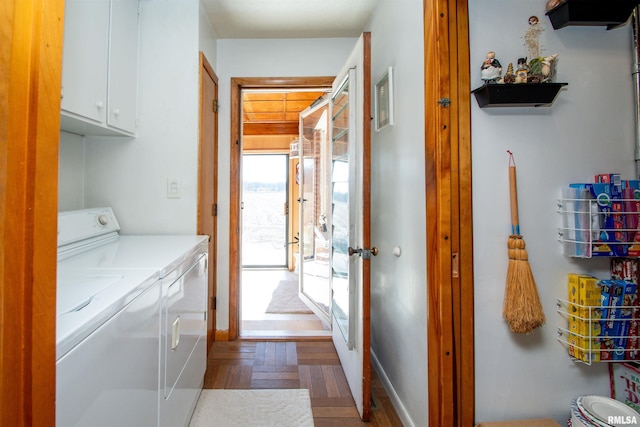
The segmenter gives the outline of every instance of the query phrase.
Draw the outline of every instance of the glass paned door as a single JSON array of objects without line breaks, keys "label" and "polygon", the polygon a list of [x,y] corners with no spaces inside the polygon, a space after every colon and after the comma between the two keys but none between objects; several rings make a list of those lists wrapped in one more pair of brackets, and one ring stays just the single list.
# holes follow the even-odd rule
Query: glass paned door
[{"label": "glass paned door", "polygon": [[242,267],[285,267],[287,263],[287,214],[288,154],[243,154],[242,159]]},{"label": "glass paned door", "polygon": [[355,313],[355,299],[354,262],[349,253],[356,219],[350,195],[355,194],[354,168],[350,166],[350,162],[354,160],[354,142],[353,128],[349,125],[355,122],[353,103],[351,98],[350,85],[355,84],[355,70],[349,70],[347,76],[332,97],[332,176],[331,180],[332,192],[332,266],[333,316],[338,327],[343,335],[349,349],[353,348],[355,344],[355,323],[353,317]]},{"label": "glass paned door", "polygon": [[370,155],[371,111],[370,104],[371,78],[370,73],[371,33],[363,33],[335,79],[332,88],[332,201],[332,255],[333,319],[332,338],[356,405],[363,420],[369,420],[371,415],[370,382],[370,272],[371,266],[370,249]]},{"label": "glass paned door", "polygon": [[331,275],[330,259],[331,255],[330,234],[331,184],[331,166],[329,130],[329,103],[328,98],[304,111],[300,114],[300,131],[302,136],[300,145],[302,170],[301,179],[300,227],[301,231],[300,240],[301,261],[300,270],[300,289],[304,300],[328,328],[331,324],[330,315],[331,293],[330,281]]}]

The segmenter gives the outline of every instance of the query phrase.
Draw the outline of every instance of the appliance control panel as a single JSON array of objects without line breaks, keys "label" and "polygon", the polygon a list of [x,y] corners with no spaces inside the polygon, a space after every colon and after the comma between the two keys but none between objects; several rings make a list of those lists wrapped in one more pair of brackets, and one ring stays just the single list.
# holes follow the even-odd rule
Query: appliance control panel
[{"label": "appliance control panel", "polygon": [[110,234],[116,233],[121,229],[111,207],[102,207],[100,208],[95,208],[62,212],[58,213],[58,247],[77,242]]}]

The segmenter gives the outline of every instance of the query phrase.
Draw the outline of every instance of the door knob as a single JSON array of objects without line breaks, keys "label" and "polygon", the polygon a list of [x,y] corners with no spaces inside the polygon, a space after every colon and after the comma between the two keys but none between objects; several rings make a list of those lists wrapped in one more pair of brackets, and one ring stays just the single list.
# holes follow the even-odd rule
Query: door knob
[{"label": "door knob", "polygon": [[370,259],[372,255],[373,256],[377,256],[379,251],[377,247],[372,247],[371,249],[357,248],[348,247],[348,256],[352,256],[357,253],[359,257],[360,256],[364,259]]},{"label": "door knob", "polygon": [[349,256],[353,256],[355,254],[361,255],[362,251],[362,249],[360,248],[355,249],[351,247],[348,247],[348,254]]}]

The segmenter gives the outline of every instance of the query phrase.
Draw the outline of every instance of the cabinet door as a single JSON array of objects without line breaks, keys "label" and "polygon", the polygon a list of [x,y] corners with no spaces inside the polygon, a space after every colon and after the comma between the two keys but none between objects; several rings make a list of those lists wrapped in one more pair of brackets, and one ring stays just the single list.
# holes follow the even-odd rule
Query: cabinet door
[{"label": "cabinet door", "polygon": [[105,123],[107,84],[108,32],[110,0],[67,0],[65,8],[65,22],[63,56],[62,97],[61,107],[63,111],[84,117],[100,123]]},{"label": "cabinet door", "polygon": [[163,279],[162,290],[161,350],[160,415],[160,427],[187,426],[193,409],[201,391],[206,368],[206,335],[207,321],[206,317],[207,285],[208,272],[206,255],[202,255],[178,280]]},{"label": "cabinet door", "polygon": [[109,66],[108,105],[107,125],[132,133],[135,133],[137,110],[138,36],[139,35],[138,0],[112,0],[110,42]]}]

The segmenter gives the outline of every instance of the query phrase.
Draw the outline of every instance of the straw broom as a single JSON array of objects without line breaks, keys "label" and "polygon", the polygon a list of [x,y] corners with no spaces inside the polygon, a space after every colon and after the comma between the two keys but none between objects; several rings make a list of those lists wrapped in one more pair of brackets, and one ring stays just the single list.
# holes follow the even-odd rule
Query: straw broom
[{"label": "straw broom", "polygon": [[512,233],[508,240],[508,253],[509,259],[505,295],[503,307],[503,316],[513,333],[528,333],[545,323],[545,318],[538,294],[534,277],[528,261],[528,255],[525,248],[526,244],[520,232],[519,227],[517,199],[516,172],[515,162],[512,154],[509,150],[509,163],[510,200],[512,227]]}]

